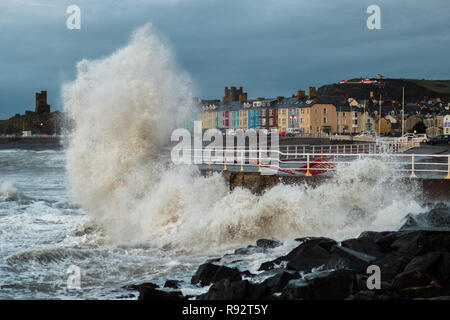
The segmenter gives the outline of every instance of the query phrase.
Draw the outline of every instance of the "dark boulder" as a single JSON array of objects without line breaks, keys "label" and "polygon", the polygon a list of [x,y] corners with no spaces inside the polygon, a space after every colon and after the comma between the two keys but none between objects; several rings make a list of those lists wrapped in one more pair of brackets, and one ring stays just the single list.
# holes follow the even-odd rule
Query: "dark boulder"
[{"label": "dark boulder", "polygon": [[270,299],[271,297],[266,287],[260,284],[254,284],[247,280],[231,281],[227,279],[224,279],[212,285],[208,292],[199,296],[198,295],[198,300],[251,300]]},{"label": "dark boulder", "polygon": [[410,259],[402,254],[397,252],[393,252],[386,255],[380,259],[376,260],[373,264],[379,266],[381,271],[381,281],[391,282],[396,275],[402,272],[405,267],[410,261]]},{"label": "dark boulder", "polygon": [[356,285],[356,278],[352,271],[348,270],[338,270],[336,271],[327,271],[321,272],[317,275],[310,275],[314,278],[305,277],[309,282],[310,297],[314,300],[330,300],[345,299],[355,293]]},{"label": "dark boulder", "polygon": [[247,246],[249,247],[243,248],[239,248],[235,250],[233,254],[238,255],[248,255],[256,253],[261,253],[265,251],[266,250],[262,247],[255,246],[251,245]]},{"label": "dark boulder", "polygon": [[402,226],[400,227],[399,231],[405,231],[418,229],[429,226],[424,215],[422,214],[408,214],[403,220]]},{"label": "dark boulder", "polygon": [[439,208],[435,208],[429,211],[425,216],[426,219],[429,227],[448,228],[450,228],[450,208],[446,207],[443,207]]},{"label": "dark boulder", "polygon": [[186,299],[182,294],[180,291],[164,291],[156,289],[155,285],[153,284],[143,284],[138,286],[139,295],[138,299],[141,300],[184,300]]},{"label": "dark boulder", "polygon": [[263,263],[258,270],[269,270],[280,264],[284,261],[287,261],[286,269],[291,270],[309,272],[314,268],[317,268],[327,263],[330,255],[329,251],[333,245],[337,244],[334,240],[326,238],[304,238],[295,240],[301,242],[301,244],[286,255],[271,261]]},{"label": "dark boulder", "polygon": [[229,279],[230,281],[234,281],[241,280],[241,276],[240,271],[236,268],[231,268],[210,263],[206,263],[199,266],[199,267],[194,275],[191,280],[191,284],[200,284],[200,286],[205,286],[219,281],[223,279]]},{"label": "dark boulder", "polygon": [[275,275],[269,278],[262,282],[262,285],[267,288],[268,292],[272,293],[279,292],[287,285],[289,281],[294,279],[298,279],[299,277],[296,273],[292,273],[285,271],[280,271]]},{"label": "dark boulder", "polygon": [[405,217],[404,222],[400,230],[405,230],[425,228],[450,228],[450,208],[444,205],[441,205],[434,208],[427,212],[418,214],[409,214]]},{"label": "dark boulder", "polygon": [[374,241],[374,237],[370,233],[365,236],[361,236],[355,239],[350,239],[342,241],[341,245],[343,248],[347,248],[373,256],[377,258],[381,258],[384,254],[380,249],[378,245]]},{"label": "dark boulder", "polygon": [[306,247],[302,250],[297,251],[295,256],[291,257],[286,266],[288,270],[302,271],[306,273],[311,272],[314,268],[318,268],[323,265],[327,264],[330,257],[330,253],[323,248],[319,246],[313,246],[311,247]]},{"label": "dark boulder", "polygon": [[256,241],[256,246],[259,247],[266,249],[267,249],[275,248],[280,246],[283,244],[279,241],[274,239],[260,239]]},{"label": "dark boulder", "polygon": [[176,289],[180,288],[180,283],[181,285],[182,281],[176,280],[167,280],[164,285],[164,288],[172,288]]},{"label": "dark boulder", "polygon": [[326,265],[326,269],[350,269],[359,274],[366,273],[367,267],[373,263],[377,259],[373,256],[344,247],[333,246],[331,250],[331,256]]},{"label": "dark boulder", "polygon": [[271,261],[263,262],[258,270],[259,271],[266,271],[271,270],[282,264],[282,263],[287,260],[284,260],[284,257],[280,257]]},{"label": "dark boulder", "polygon": [[427,274],[414,270],[415,271],[404,272],[396,276],[393,282],[392,289],[398,294],[402,297],[409,298],[428,298],[440,296],[445,294],[445,290],[439,283],[435,278]]},{"label": "dark boulder", "polygon": [[307,300],[311,299],[310,294],[310,290],[309,283],[306,281],[302,279],[293,279],[295,280],[290,280],[287,285],[283,288],[280,298],[282,300]]},{"label": "dark boulder", "polygon": [[449,289],[450,266],[450,254],[445,252],[431,252],[423,256],[414,257],[408,265],[404,268],[403,273],[408,273],[414,271],[429,275],[436,279],[442,286]]}]

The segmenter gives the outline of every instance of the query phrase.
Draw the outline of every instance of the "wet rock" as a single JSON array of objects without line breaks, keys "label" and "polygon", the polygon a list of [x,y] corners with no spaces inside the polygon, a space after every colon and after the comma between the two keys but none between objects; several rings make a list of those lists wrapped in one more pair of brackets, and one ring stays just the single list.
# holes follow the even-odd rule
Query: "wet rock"
[{"label": "wet rock", "polygon": [[[336,271],[326,271],[322,272],[310,280],[309,279],[310,294],[311,299],[316,300],[327,300],[344,299],[355,293],[356,282],[356,278],[352,271],[348,270],[338,270]],[[306,277],[304,278],[308,281],[308,278]]]},{"label": "wet rock", "polygon": [[405,267],[410,261],[410,259],[401,254],[402,253],[394,252],[386,255],[382,258],[375,261],[374,264],[380,267],[381,273],[381,281],[391,282],[396,275],[402,272]]},{"label": "wet rock", "polygon": [[400,230],[411,230],[423,228],[450,228],[450,208],[445,205],[438,205],[432,209],[428,212],[423,213],[419,214],[408,214],[405,218],[404,222]]},{"label": "wet rock", "polygon": [[246,270],[242,272],[241,273],[241,277],[244,278],[244,277],[251,278],[255,277],[256,275],[251,273],[250,271]]},{"label": "wet rock", "polygon": [[186,299],[182,294],[180,291],[164,291],[156,289],[154,284],[143,284],[138,286],[139,295],[138,300],[184,300]]},{"label": "wet rock", "polygon": [[280,298],[282,300],[309,300],[310,298],[310,290],[309,283],[306,281],[302,279],[295,279],[289,281],[282,291]]},{"label": "wet rock", "polygon": [[350,269],[357,273],[366,273],[367,267],[377,259],[373,256],[367,255],[367,254],[350,249],[345,247],[333,246],[331,249],[331,256],[327,263],[326,268],[329,269]]},{"label": "wet rock", "polygon": [[402,232],[391,232],[384,236],[378,237],[375,241],[378,246],[382,248],[383,251],[388,252],[396,251],[408,254],[411,257],[421,253],[424,247],[426,239],[424,232],[420,231],[404,231]]},{"label": "wet rock", "polygon": [[266,249],[267,249],[275,248],[280,246],[283,244],[279,241],[274,239],[260,239],[256,241],[256,246],[259,247]]},{"label": "wet rock", "polygon": [[198,296],[198,300],[251,300],[270,299],[271,297],[266,287],[260,284],[254,284],[247,280],[231,281],[227,279],[224,279],[212,285],[208,292],[202,295]]},{"label": "wet rock", "polygon": [[326,264],[330,256],[329,250],[331,249],[331,246],[337,244],[335,241],[327,238],[304,238],[295,240],[302,242],[302,243],[285,256],[280,257],[274,260],[263,263],[258,270],[270,270],[284,261],[287,261],[286,269],[291,270],[309,272],[313,269],[325,264]]},{"label": "wet rock", "polygon": [[414,257],[408,265],[404,268],[403,273],[418,272],[429,275],[436,279],[442,286],[449,289],[450,266],[450,254],[445,252],[432,252],[422,256]]},{"label": "wet rock", "polygon": [[446,228],[450,228],[450,208],[446,207],[442,207],[440,208],[436,208],[429,211],[425,216],[429,226],[432,227]]},{"label": "wet rock", "polygon": [[181,285],[182,281],[176,280],[167,280],[164,285],[164,288],[172,288],[176,289],[180,288],[180,283]]},{"label": "wet rock", "polygon": [[263,247],[261,247],[250,245],[249,247],[236,249],[234,252],[235,255],[248,255],[256,253],[260,253],[265,251]]},{"label": "wet rock", "polygon": [[291,273],[286,271],[280,271],[275,275],[269,278],[262,282],[262,285],[266,287],[268,291],[272,294],[280,291],[287,285],[289,281],[294,279],[298,279],[299,277],[300,276],[295,273]]},{"label": "wet rock", "polygon": [[225,266],[221,266],[210,263],[205,263],[199,267],[197,271],[194,275],[191,280],[191,284],[200,284],[200,286],[205,286],[219,281],[223,279],[229,279],[230,281],[234,281],[241,280],[241,276],[240,271],[236,268],[230,268]]},{"label": "wet rock", "polygon": [[438,282],[435,278],[427,274],[414,270],[415,271],[404,272],[396,276],[393,282],[393,290],[402,297],[409,298],[427,298],[439,296],[444,294],[445,290]]},{"label": "wet rock", "polygon": [[287,260],[283,260],[283,257],[280,257],[276,259],[275,260],[269,261],[262,263],[258,271],[266,271],[271,270],[277,267],[277,266],[282,264],[282,263]]},{"label": "wet rock", "polygon": [[405,267],[403,272],[417,271],[426,273],[435,274],[437,273],[438,269],[438,264],[441,257],[441,254],[438,252],[432,252],[425,255],[421,256],[414,257],[406,267]]},{"label": "wet rock", "polygon": [[442,284],[448,289],[446,290],[450,290],[450,253],[445,252],[441,254],[441,263],[439,267],[439,279],[440,277]]},{"label": "wet rock", "polygon": [[158,285],[148,282],[150,283],[144,283],[136,285],[128,285],[121,287],[124,289],[134,291],[139,291],[141,287],[142,288],[150,288],[155,289],[159,287]]},{"label": "wet rock", "polygon": [[347,248],[373,256],[377,258],[381,258],[384,254],[380,249],[378,245],[374,242],[374,238],[375,234],[366,234],[354,239],[350,239],[342,241],[341,245],[343,248]]}]

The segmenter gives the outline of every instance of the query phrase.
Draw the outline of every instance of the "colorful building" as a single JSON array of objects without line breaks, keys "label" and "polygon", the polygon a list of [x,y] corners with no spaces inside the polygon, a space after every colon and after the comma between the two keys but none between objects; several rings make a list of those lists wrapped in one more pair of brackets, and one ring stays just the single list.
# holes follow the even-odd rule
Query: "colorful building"
[{"label": "colorful building", "polygon": [[281,132],[287,132],[288,124],[288,108],[279,108],[278,111],[278,131]]},{"label": "colorful building", "polygon": [[248,130],[248,115],[249,111],[246,109],[243,109],[239,110],[239,128],[243,130]]}]

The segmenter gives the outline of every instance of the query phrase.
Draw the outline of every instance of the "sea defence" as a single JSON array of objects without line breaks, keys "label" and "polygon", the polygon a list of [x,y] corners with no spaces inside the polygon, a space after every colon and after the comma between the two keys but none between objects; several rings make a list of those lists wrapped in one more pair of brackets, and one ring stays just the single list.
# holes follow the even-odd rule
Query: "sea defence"
[{"label": "sea defence", "polygon": [[[314,187],[332,179],[332,177],[318,175],[309,177],[303,176],[290,176],[262,175],[257,172],[239,172],[223,171],[222,174],[227,181],[231,190],[237,187],[242,187],[250,189],[254,194],[261,194],[267,189],[272,187],[280,183],[287,184],[306,184]],[[414,179],[404,178],[402,182],[407,185],[408,184],[415,185],[416,189],[422,190],[423,201],[450,201],[450,179],[434,179],[420,178]],[[201,174],[206,175],[211,174],[211,171],[204,170]]]}]

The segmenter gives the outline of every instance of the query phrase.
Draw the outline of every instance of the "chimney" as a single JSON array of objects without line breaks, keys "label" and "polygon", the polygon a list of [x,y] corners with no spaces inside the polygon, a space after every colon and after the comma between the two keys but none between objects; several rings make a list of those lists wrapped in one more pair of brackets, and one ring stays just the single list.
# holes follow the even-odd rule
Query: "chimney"
[{"label": "chimney", "polygon": [[296,96],[298,100],[302,100],[301,99],[306,97],[305,91],[301,90],[298,90],[297,95],[298,96]]},{"label": "chimney", "polygon": [[247,93],[241,93],[243,94],[239,94],[239,104],[243,104],[243,103],[247,102]]},{"label": "chimney", "polygon": [[193,97],[192,102],[192,103],[194,106],[199,104],[199,98],[198,97]]},{"label": "chimney", "polygon": [[284,99],[284,96],[277,96],[277,100],[280,101]]},{"label": "chimney", "polygon": [[314,87],[309,87],[308,91],[308,95],[310,99],[316,97],[316,88]]}]

